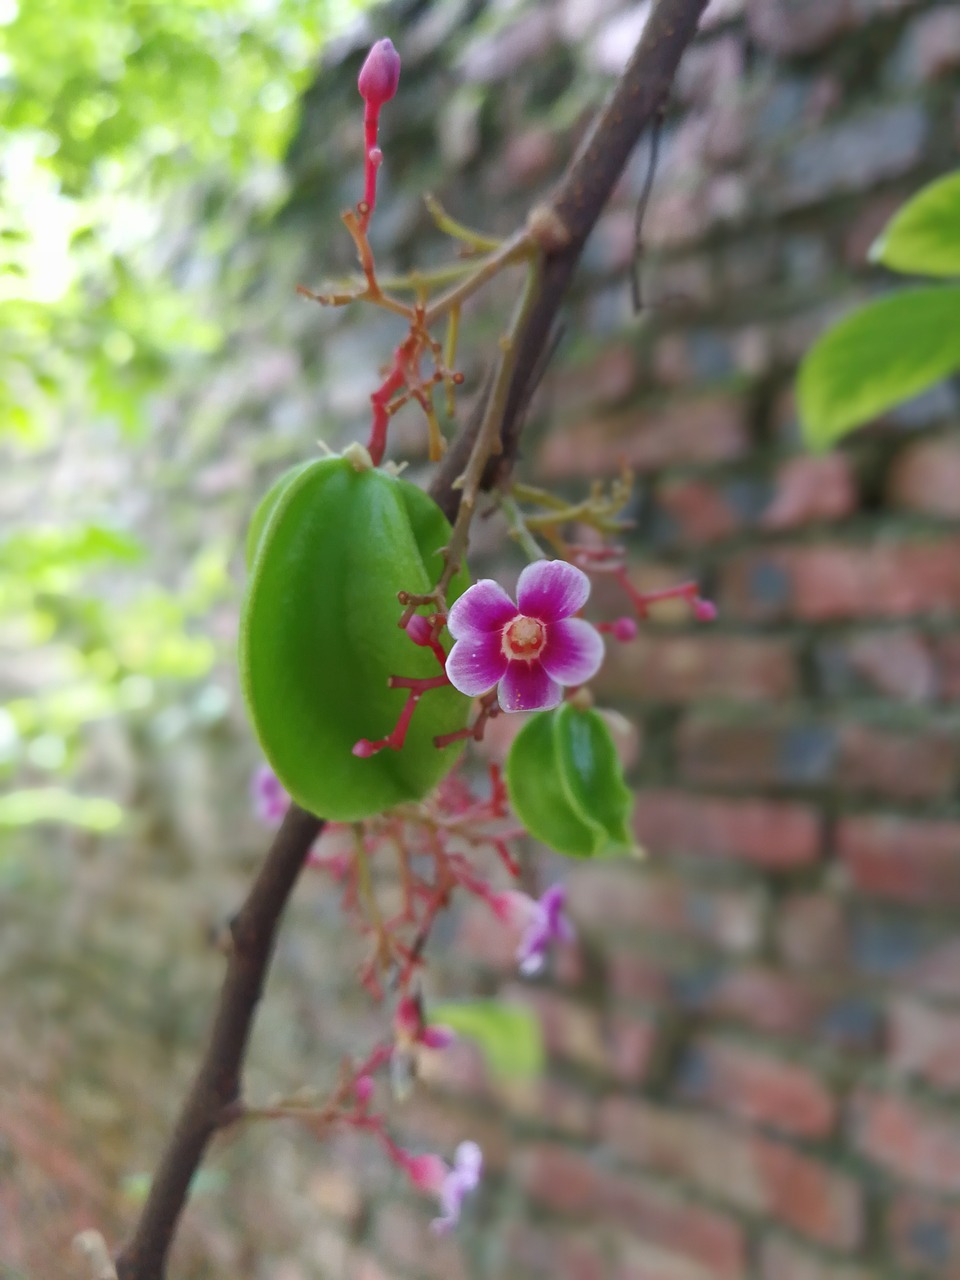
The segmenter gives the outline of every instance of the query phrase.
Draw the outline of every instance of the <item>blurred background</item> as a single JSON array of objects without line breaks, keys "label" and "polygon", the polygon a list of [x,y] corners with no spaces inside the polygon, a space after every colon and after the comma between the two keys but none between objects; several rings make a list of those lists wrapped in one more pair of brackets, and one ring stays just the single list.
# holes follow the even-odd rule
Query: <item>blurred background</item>
[{"label": "blurred background", "polygon": [[[864,258],[872,238],[909,194],[955,165],[960,143],[960,8],[933,0],[713,0],[675,86],[644,236],[642,314],[632,315],[628,275],[647,154],[641,147],[588,247],[528,438],[523,477],[573,496],[626,461],[638,472],[630,565],[642,588],[696,576],[721,613],[708,629],[664,607],[635,643],[614,650],[597,683],[604,702],[629,720],[643,866],[542,866],[566,877],[580,938],[542,982],[519,984],[503,937],[484,915],[452,919],[432,943],[437,993],[505,993],[540,1017],[550,1060],[539,1080],[497,1082],[468,1044],[437,1056],[395,1125],[403,1142],[448,1156],[464,1137],[481,1142],[489,1171],[454,1240],[429,1234],[430,1214],[367,1142],[322,1145],[282,1125],[249,1129],[215,1151],[197,1183],[170,1272],[180,1280],[493,1280],[856,1280],[960,1276],[960,419],[957,386],[943,385],[819,457],[801,448],[792,401],[794,366],[824,325],[888,283]],[[401,331],[377,312],[324,313],[293,291],[351,271],[354,250],[337,217],[362,191],[359,65],[372,38],[390,34],[404,58],[399,95],[383,116],[384,167],[372,241],[387,271],[442,261],[447,250],[421,204],[425,190],[482,230],[508,233],[559,172],[642,29],[651,6],[606,0],[408,0],[371,15],[343,0],[0,0],[0,1278],[30,1280],[78,1273],[67,1244],[86,1225],[119,1242],[135,1216],[204,1037],[223,964],[215,942],[270,839],[249,810],[249,778],[259,759],[239,701],[233,661],[245,520],[272,478],[293,460],[366,433],[368,397]],[[335,892],[310,874],[298,888],[256,1029],[248,1071],[251,1097],[330,1082],[339,1057],[381,1036],[383,1018],[354,988],[357,945],[339,923]],[[462,346],[466,406],[516,288],[502,279],[470,314]],[[521,563],[493,520],[482,527],[474,568]],[[426,475],[422,424],[400,415],[391,448]]]}]

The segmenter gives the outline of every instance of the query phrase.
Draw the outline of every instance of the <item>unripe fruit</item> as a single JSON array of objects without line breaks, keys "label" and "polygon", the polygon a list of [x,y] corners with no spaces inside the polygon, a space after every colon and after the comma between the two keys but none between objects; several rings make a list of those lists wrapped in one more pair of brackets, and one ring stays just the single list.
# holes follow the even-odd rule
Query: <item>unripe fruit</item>
[{"label": "unripe fruit", "polygon": [[[450,525],[423,490],[371,466],[364,450],[311,462],[286,473],[262,501],[253,518],[248,546],[251,557],[250,577],[241,615],[239,655],[243,692],[264,754],[288,793],[302,807],[324,819],[351,822],[425,795],[455,763],[461,743],[437,749],[433,737],[462,729],[471,703],[450,686],[431,690],[422,697],[401,751],[385,750],[366,760],[351,753],[358,740],[387,736],[406,702],[406,690],[387,687],[390,676],[437,677],[440,668],[434,653],[411,642],[399,623],[398,591],[428,593],[443,567],[439,553],[450,537]],[[448,605],[470,584],[463,570],[452,580]]]}]

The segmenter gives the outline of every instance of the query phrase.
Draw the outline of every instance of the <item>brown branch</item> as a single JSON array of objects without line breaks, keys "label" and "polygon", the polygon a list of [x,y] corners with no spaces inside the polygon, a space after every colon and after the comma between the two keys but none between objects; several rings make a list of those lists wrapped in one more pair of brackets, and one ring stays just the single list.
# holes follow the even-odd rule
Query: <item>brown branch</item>
[{"label": "brown branch", "polygon": [[[324,824],[297,807],[290,808],[243,905],[231,926],[232,946],[208,1047],[155,1175],[137,1228],[117,1259],[117,1280],[164,1280],[168,1253],[195,1173],[215,1132],[233,1117],[240,1098],[240,1077],[253,1019],[270,961],[280,919],[311,845]],[[537,292],[516,340],[516,361],[499,430],[504,449],[488,470],[484,487],[504,482],[516,457],[525,409],[535,385],[565,292],[586,240],[605,205],[633,147],[664,103],[682,53],[692,39],[707,0],[659,0],[628,66],[586,140],[568,168],[547,207],[565,229],[562,245],[546,253]],[[454,484],[467,462],[485,413],[482,402],[449,450],[431,485],[430,493],[452,521],[456,516],[461,490]]]},{"label": "brown branch", "polygon": [[311,845],[323,826],[319,819],[291,805],[241,909],[230,925],[232,945],[211,1036],[203,1059],[156,1172],[136,1231],[117,1259],[118,1280],[161,1280],[165,1273],[166,1258],[194,1174],[214,1133],[229,1118],[231,1106],[239,1100],[240,1074],[254,1015],[269,964],[279,921]]},{"label": "brown branch", "polygon": [[[541,367],[541,358],[549,343],[564,296],[588,236],[606,204],[633,148],[665,104],[681,55],[692,40],[707,0],[659,0],[624,72],[581,147],[563,175],[547,207],[557,217],[568,233],[565,243],[547,252],[538,295],[516,340],[517,350],[515,371],[507,397],[501,429],[502,451],[489,467],[483,484],[487,490],[505,482],[516,459],[525,412],[535,387],[531,372]],[[483,414],[483,396],[480,404],[441,462],[429,490],[450,520],[455,518],[460,494],[452,485],[467,463]]]}]

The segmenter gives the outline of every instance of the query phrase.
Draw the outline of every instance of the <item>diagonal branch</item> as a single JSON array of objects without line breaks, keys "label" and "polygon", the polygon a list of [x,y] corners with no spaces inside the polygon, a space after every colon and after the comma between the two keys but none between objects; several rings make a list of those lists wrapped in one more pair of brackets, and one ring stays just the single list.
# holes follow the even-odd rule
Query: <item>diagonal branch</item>
[{"label": "diagonal branch", "polygon": [[[324,824],[295,806],[290,809],[231,928],[233,943],[208,1046],[156,1173],[138,1225],[117,1259],[118,1280],[164,1280],[167,1257],[194,1175],[215,1132],[229,1121],[240,1095],[240,1078],[252,1023],[270,961],[281,917],[310,847]],[[546,207],[547,220],[564,228],[563,244],[547,252],[535,295],[516,340],[516,361],[506,398],[500,430],[503,449],[484,477],[485,488],[505,481],[517,455],[524,412],[535,385],[561,305],[584,244],[607,201],[633,148],[664,104],[681,55],[692,39],[708,0],[659,0],[626,70]],[[452,521],[456,516],[461,491],[455,484],[469,458],[484,417],[483,396],[479,407],[449,450],[430,487],[431,494]]]}]

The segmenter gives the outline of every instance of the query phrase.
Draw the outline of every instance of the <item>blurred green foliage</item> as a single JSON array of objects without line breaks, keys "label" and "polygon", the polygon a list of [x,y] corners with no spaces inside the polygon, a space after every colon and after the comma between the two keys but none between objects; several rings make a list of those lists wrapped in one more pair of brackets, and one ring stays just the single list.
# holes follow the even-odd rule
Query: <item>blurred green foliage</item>
[{"label": "blurred green foliage", "polygon": [[[151,395],[217,350],[227,340],[245,284],[244,235],[265,224],[285,194],[282,160],[323,40],[364,7],[361,0],[0,0],[0,456],[15,475],[22,460],[33,466],[69,436],[127,449],[150,432]],[[4,704],[0,712],[0,830],[46,819],[103,831],[120,818],[108,802],[76,797],[62,786],[77,765],[85,726],[96,719],[158,707],[168,682],[197,679],[211,670],[217,651],[197,623],[229,590],[228,547],[209,546],[179,573],[176,589],[163,585],[150,551],[117,522],[79,520],[38,496],[28,511],[16,511],[0,537],[0,658]]]}]

